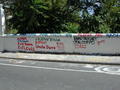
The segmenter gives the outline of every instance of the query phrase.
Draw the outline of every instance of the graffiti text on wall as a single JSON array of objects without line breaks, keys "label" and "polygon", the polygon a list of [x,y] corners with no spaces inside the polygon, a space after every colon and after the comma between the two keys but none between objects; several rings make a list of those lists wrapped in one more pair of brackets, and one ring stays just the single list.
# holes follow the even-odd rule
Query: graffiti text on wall
[{"label": "graffiti text on wall", "polygon": [[[64,49],[64,44],[65,43],[61,42],[60,38],[56,38],[55,36],[55,38],[45,37],[37,37],[35,40],[35,45],[36,49],[40,49],[53,50],[59,50]],[[49,43],[54,43],[50,45]]]},{"label": "graffiti text on wall", "polygon": [[74,43],[83,44],[95,44],[96,37],[78,37],[74,36]]},{"label": "graffiti text on wall", "polygon": [[38,37],[37,36],[36,41],[60,41],[60,38],[56,38],[46,37]]},{"label": "graffiti text on wall", "polygon": [[35,50],[32,43],[30,43],[27,37],[19,37],[17,38],[18,50],[27,51],[35,51]]},{"label": "graffiti text on wall", "polygon": [[91,45],[94,45],[96,40],[96,37],[82,37],[74,36],[74,40],[75,48],[86,48],[87,43],[88,44]]}]

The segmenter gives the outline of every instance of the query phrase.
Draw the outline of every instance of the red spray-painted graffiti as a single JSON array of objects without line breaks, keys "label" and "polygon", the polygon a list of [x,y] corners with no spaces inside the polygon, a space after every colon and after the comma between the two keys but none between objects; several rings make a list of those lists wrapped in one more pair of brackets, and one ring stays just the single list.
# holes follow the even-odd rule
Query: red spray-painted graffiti
[{"label": "red spray-painted graffiti", "polygon": [[61,42],[60,38],[52,37],[37,37],[35,40],[35,48],[38,49],[42,49],[46,50],[44,49],[49,50],[59,50],[64,49],[64,44],[65,43]]},{"label": "red spray-painted graffiti", "polygon": [[26,37],[21,37],[17,38],[17,40],[18,50],[27,51],[35,51],[33,44],[29,42],[28,38]]},{"label": "red spray-painted graffiti", "polygon": [[56,47],[47,45],[38,45],[37,47],[36,45],[36,49],[47,49],[51,50],[52,49],[53,50],[54,49],[55,51]]},{"label": "red spray-painted graffiti", "polygon": [[64,49],[64,43],[62,42],[57,42],[56,45],[57,43],[57,48],[60,50]]}]

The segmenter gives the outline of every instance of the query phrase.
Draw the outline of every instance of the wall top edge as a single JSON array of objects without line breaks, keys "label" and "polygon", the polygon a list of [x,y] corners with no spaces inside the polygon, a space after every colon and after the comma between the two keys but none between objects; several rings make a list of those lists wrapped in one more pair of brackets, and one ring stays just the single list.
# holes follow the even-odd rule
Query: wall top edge
[{"label": "wall top edge", "polygon": [[100,37],[106,36],[111,37],[120,37],[120,33],[66,33],[62,34],[52,33],[54,34],[46,33],[37,33],[35,34],[6,34],[3,36],[63,36],[67,37],[76,36],[82,36],[87,37],[91,36]]}]

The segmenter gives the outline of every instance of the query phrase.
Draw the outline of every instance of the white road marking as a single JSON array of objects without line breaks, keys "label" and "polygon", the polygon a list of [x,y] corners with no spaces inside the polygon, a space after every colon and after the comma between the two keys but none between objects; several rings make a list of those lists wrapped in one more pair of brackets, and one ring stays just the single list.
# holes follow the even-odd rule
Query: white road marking
[{"label": "white road marking", "polygon": [[0,65],[7,66],[17,67],[26,68],[31,68],[35,69],[33,68],[38,69],[52,70],[61,71],[65,71],[78,72],[87,72],[96,73],[100,73],[102,72],[90,71],[86,70],[82,70],[70,69],[66,69],[58,68],[44,67],[30,66],[23,65],[11,64],[0,63]]},{"label": "white road marking", "polygon": [[94,68],[94,65],[86,64],[88,65],[84,65],[85,68]]},{"label": "white road marking", "polygon": [[112,67],[108,66],[110,67],[106,66],[98,66],[100,67],[96,67],[95,69],[97,72],[109,74],[114,75],[120,75],[120,67],[115,67],[117,66]]}]

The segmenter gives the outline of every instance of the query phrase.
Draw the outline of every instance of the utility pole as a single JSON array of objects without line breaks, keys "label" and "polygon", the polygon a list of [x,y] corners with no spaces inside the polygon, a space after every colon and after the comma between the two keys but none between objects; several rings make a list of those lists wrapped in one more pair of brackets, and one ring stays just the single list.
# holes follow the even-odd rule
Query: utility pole
[{"label": "utility pole", "polygon": [[5,16],[3,6],[4,5],[0,4],[0,35],[4,36],[5,30]]}]

